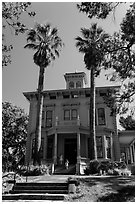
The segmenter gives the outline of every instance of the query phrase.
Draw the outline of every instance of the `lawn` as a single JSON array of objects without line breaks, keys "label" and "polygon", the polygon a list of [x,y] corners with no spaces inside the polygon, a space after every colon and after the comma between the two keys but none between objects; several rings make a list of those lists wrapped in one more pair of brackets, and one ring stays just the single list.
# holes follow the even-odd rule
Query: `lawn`
[{"label": "lawn", "polygon": [[66,199],[66,201],[75,202],[135,202],[135,177],[133,176],[129,176],[131,177],[112,177],[92,178],[80,178],[80,185],[78,186],[75,194],[70,194]]}]

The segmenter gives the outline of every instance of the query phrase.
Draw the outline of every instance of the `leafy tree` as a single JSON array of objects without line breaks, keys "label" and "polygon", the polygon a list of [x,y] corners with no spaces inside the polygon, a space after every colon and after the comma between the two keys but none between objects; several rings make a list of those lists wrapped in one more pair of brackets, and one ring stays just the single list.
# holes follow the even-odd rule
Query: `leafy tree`
[{"label": "leafy tree", "polygon": [[97,24],[92,24],[90,28],[91,29],[82,28],[81,31],[82,37],[77,37],[76,40],[76,46],[79,50],[84,56],[84,61],[87,69],[90,70],[90,143],[91,141],[90,150],[90,159],[97,159],[96,141],[95,130],[95,77],[98,76],[101,70],[101,66],[105,57],[106,53],[105,49],[104,48],[107,44],[109,39],[109,35],[104,32],[102,28],[98,27]]},{"label": "leafy tree", "polygon": [[[135,3],[131,2],[129,9],[127,11],[125,16],[120,25],[120,29],[119,32],[115,32],[110,38],[110,43],[108,43],[105,49],[107,50],[109,54],[107,56],[104,61],[104,69],[110,69],[113,71],[106,77],[112,81],[114,81],[119,80],[122,84],[120,91],[115,96],[115,101],[116,101],[118,105],[117,107],[117,111],[122,114],[127,112],[129,109],[130,104],[134,101],[135,87]],[[117,6],[118,7],[121,3],[119,2],[110,2],[106,3],[102,2],[83,2],[77,5],[79,11],[86,13],[86,15],[90,18],[96,17],[98,19],[106,19],[108,15],[112,12],[114,13]],[[108,99],[114,101],[112,100],[114,99],[110,98]]]},{"label": "leafy tree", "polygon": [[24,12],[28,14],[30,16],[35,16],[35,12],[31,11],[29,11],[29,8],[31,4],[30,2],[2,2],[2,29],[3,27],[2,34],[2,66],[4,67],[11,63],[11,55],[10,55],[12,48],[13,50],[13,45],[8,43],[7,40],[8,37],[7,36],[8,29],[13,33],[16,35],[17,35],[20,33],[24,33],[27,29],[26,25],[25,24],[21,22],[21,17]]},{"label": "leafy tree", "polygon": [[135,121],[132,116],[128,116],[125,118],[121,116],[119,120],[121,126],[126,130],[135,130]]},{"label": "leafy tree", "polygon": [[43,99],[43,95],[42,95],[44,80],[44,73],[45,69],[49,66],[52,61],[56,59],[56,55],[58,58],[63,44],[61,39],[58,35],[58,31],[56,28],[52,28],[50,24],[48,23],[44,25],[40,24],[36,24],[35,28],[30,30],[28,33],[27,38],[28,44],[25,45],[25,48],[36,50],[36,51],[33,57],[34,63],[39,66],[40,70],[39,74],[39,78],[37,94],[38,99],[37,104],[37,112],[36,127],[35,138],[35,142],[34,159],[33,164],[36,165],[37,163],[40,164],[40,159],[39,154],[40,156],[41,136],[41,121],[42,117]]},{"label": "leafy tree", "polygon": [[24,110],[18,107],[12,105],[11,103],[7,102],[3,102],[2,105],[2,160],[3,170],[8,170],[8,168],[13,167],[11,168],[16,168],[19,164],[23,164],[25,153],[26,145],[27,131],[28,117],[25,113]]}]

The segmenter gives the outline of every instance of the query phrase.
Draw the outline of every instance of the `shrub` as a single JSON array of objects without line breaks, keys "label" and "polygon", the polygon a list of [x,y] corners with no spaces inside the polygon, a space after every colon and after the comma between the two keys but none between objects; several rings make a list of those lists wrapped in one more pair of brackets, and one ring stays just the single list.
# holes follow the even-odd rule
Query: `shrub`
[{"label": "shrub", "polygon": [[110,175],[120,175],[120,173],[122,169],[126,169],[127,167],[125,163],[123,162],[112,161],[108,159],[106,160],[91,160],[90,163],[89,167],[85,169],[84,173],[87,175],[92,174],[99,174],[101,172],[105,172]]},{"label": "shrub", "polygon": [[49,169],[46,165],[40,166],[34,166],[32,165],[30,166],[26,167],[28,166],[23,166],[18,172],[20,175],[25,176],[37,176],[41,175],[48,174],[49,170]]}]

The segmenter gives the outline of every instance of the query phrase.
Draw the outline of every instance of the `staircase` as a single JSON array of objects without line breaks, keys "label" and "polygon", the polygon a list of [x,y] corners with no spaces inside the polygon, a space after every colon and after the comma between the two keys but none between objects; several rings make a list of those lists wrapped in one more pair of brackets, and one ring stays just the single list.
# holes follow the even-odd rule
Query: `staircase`
[{"label": "staircase", "polygon": [[38,183],[34,183],[30,182],[32,183],[16,183],[13,188],[9,195],[7,194],[2,196],[2,200],[39,200],[64,200],[66,194],[67,196],[68,192],[68,183],[42,183],[44,182]]}]

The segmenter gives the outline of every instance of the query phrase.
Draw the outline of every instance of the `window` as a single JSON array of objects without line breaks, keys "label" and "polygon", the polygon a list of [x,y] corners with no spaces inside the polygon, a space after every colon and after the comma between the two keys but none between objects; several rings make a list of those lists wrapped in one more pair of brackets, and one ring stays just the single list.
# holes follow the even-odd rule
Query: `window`
[{"label": "window", "polygon": [[63,95],[63,97],[64,99],[69,98],[70,98],[70,95]]},{"label": "window", "polygon": [[69,88],[74,88],[74,82],[71,81],[69,84]]},{"label": "window", "polygon": [[99,108],[98,111],[98,125],[105,125],[106,124],[105,119],[105,109],[103,108]]},{"label": "window", "polygon": [[107,145],[106,143],[107,153],[107,158],[111,158],[111,142],[110,137],[106,137],[106,141]]},{"label": "window", "polygon": [[97,152],[97,157],[99,158],[103,158],[103,154],[102,141],[102,136],[97,136],[96,138]]},{"label": "window", "polygon": [[51,101],[52,99],[56,99],[56,95],[51,95],[50,97]]},{"label": "window", "polygon": [[77,120],[77,110],[76,109],[72,109],[71,114],[71,119],[73,120]]},{"label": "window", "polygon": [[64,110],[64,120],[70,120],[70,110]]},{"label": "window", "polygon": [[79,81],[77,82],[76,83],[76,88],[81,88],[81,82]]},{"label": "window", "polygon": [[49,109],[46,113],[46,127],[52,127],[52,111],[50,110]]},{"label": "window", "polygon": [[73,109],[71,110],[64,110],[64,120],[77,120],[77,109]]}]

